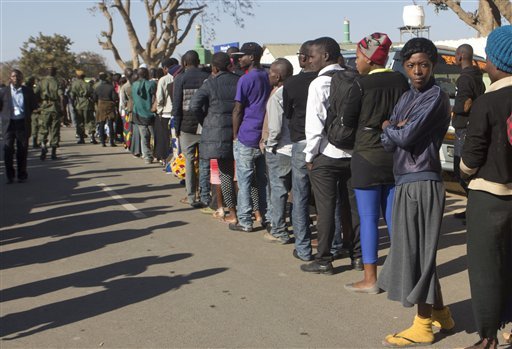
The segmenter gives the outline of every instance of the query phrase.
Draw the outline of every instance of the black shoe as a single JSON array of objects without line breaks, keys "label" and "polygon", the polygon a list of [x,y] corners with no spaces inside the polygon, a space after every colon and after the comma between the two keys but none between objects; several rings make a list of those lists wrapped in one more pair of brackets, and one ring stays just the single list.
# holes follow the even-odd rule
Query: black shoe
[{"label": "black shoe", "polygon": [[56,149],[56,147],[52,147],[51,155],[51,159],[53,160],[57,160],[58,158],[56,152],[57,147]]},{"label": "black shoe", "polygon": [[334,253],[333,256],[333,260],[336,260],[345,258],[350,257],[351,253],[352,253],[351,249],[347,248],[341,248],[341,249]]},{"label": "black shoe", "polygon": [[83,138],[80,138],[77,142],[76,144],[85,144],[85,142]]},{"label": "black shoe", "polygon": [[351,262],[351,265],[353,269],[358,271],[362,271],[364,270],[364,266],[363,263],[362,258],[358,257],[359,258],[353,258]]},{"label": "black shoe", "polygon": [[229,225],[229,229],[234,231],[251,232],[252,232],[253,228],[251,227],[245,227],[237,223],[230,223]]},{"label": "black shoe", "polygon": [[466,219],[466,211],[461,212],[453,214],[454,218],[459,219]]},{"label": "black shoe", "polygon": [[23,178],[18,178],[18,183],[23,183],[27,181],[27,177]]},{"label": "black shoe", "polygon": [[117,145],[115,143],[111,142],[110,145],[112,147],[117,147]]},{"label": "black shoe", "polygon": [[326,264],[322,264],[316,261],[306,264],[302,264],[300,267],[302,271],[307,272],[332,275],[333,273],[333,266],[331,262],[327,262]]},{"label": "black shoe", "polygon": [[201,201],[197,201],[193,203],[190,205],[194,208],[201,209],[199,208],[204,208],[208,207],[208,203],[206,203]]},{"label": "black shoe", "polygon": [[95,138],[91,138],[90,141],[91,144],[98,144],[98,143]]},{"label": "black shoe", "polygon": [[299,256],[295,248],[293,251],[293,256],[297,259],[301,260],[302,261],[312,261],[314,260],[313,256],[309,256],[309,258],[304,259]]},{"label": "black shoe", "polygon": [[45,146],[42,146],[41,149],[40,160],[44,161],[46,158],[46,157],[48,150]]},{"label": "black shoe", "polygon": [[103,141],[102,143],[102,147],[106,147],[106,145]]}]

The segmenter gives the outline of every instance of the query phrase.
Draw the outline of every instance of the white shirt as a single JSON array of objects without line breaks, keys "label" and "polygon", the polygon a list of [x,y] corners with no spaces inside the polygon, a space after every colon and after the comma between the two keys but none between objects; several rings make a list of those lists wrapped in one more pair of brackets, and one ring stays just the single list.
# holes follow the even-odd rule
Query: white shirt
[{"label": "white shirt", "polygon": [[11,92],[11,96],[13,108],[13,114],[11,115],[11,119],[15,120],[19,120],[24,119],[25,115],[24,114],[24,98],[23,94],[22,87],[16,88],[14,85],[10,84]]},{"label": "white shirt", "polygon": [[339,64],[333,64],[327,66],[320,71],[317,78],[312,81],[308,90],[308,96],[306,110],[305,135],[306,135],[306,146],[304,150],[306,162],[312,162],[317,155],[322,154],[331,158],[347,158],[351,157],[351,151],[346,150],[342,150],[329,143],[324,129],[325,121],[327,117],[327,110],[329,106],[329,99],[331,80],[331,76],[321,76],[325,73],[332,70],[344,70]]},{"label": "white shirt", "polygon": [[[268,129],[269,133],[266,145],[271,148],[275,146],[276,148],[276,152],[284,155],[291,156],[291,146],[290,134],[288,126],[288,119],[284,118],[283,99],[283,88],[281,85],[269,98],[266,108],[268,117]],[[268,148],[267,151],[272,152]]]},{"label": "white shirt", "polygon": [[167,118],[171,118],[172,103],[170,94],[168,92],[167,86],[173,82],[173,76],[170,74],[168,74],[159,79],[157,87],[156,95],[157,103],[157,113],[162,115],[162,117]]}]

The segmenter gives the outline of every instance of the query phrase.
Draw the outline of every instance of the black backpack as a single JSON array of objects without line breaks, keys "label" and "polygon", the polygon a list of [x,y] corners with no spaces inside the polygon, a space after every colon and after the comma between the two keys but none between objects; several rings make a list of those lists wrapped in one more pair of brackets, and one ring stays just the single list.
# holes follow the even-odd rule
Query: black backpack
[{"label": "black backpack", "polygon": [[[362,88],[356,80],[360,76],[357,70],[346,68],[348,69],[335,71],[332,76],[330,88],[329,102],[330,106],[327,115],[326,121],[324,126],[329,142],[338,148],[343,149],[353,149],[355,140],[356,129],[343,125],[343,117],[342,112],[351,90],[355,82],[360,89]],[[326,75],[331,72],[327,72]]]}]

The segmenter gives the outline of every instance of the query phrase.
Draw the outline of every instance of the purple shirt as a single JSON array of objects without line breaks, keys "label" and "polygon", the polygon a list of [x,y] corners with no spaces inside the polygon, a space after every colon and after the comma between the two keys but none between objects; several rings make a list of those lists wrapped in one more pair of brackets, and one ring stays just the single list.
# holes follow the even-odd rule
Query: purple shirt
[{"label": "purple shirt", "polygon": [[262,128],[266,110],[266,103],[270,94],[271,88],[267,72],[263,69],[258,69],[254,68],[238,80],[237,89],[235,100],[241,103],[243,107],[243,112],[241,124],[238,133],[238,140],[247,147],[258,148],[262,133]]}]

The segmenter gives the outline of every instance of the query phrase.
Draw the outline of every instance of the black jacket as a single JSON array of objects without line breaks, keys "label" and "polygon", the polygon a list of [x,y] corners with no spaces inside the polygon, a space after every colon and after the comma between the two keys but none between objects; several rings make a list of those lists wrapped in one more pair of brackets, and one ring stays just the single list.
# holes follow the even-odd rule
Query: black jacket
[{"label": "black jacket", "polygon": [[512,146],[507,140],[506,120],[512,113],[512,85],[511,85],[483,95],[476,100],[471,110],[469,118],[469,123],[462,154],[462,159],[465,165],[470,168],[479,168],[474,178],[482,178],[487,181],[503,184],[512,183]]},{"label": "black jacket", "polygon": [[473,103],[477,98],[485,92],[485,86],[482,79],[483,75],[478,66],[471,66],[463,69],[456,83],[457,91],[454,104],[452,111],[454,115],[452,123],[452,127],[459,129],[467,127],[468,119],[471,110],[465,111],[464,109],[464,105],[467,100],[471,99]]},{"label": "black jacket", "polygon": [[202,159],[229,159],[233,158],[233,151],[232,112],[234,107],[237,84],[239,76],[233,73],[227,72],[222,72],[217,75],[210,78],[196,91],[190,102],[190,109],[203,127],[201,137],[199,154]]},{"label": "black jacket", "polygon": [[200,88],[205,80],[209,77],[208,73],[203,71],[196,67],[190,67],[183,73],[177,76],[173,85],[173,107],[171,113],[175,118],[175,127],[178,135],[181,131],[194,134],[197,132],[198,122],[194,114],[190,109],[190,101],[195,92]]},{"label": "black jacket", "polygon": [[305,122],[306,108],[308,93],[308,89],[311,82],[318,76],[317,72],[302,72],[297,75],[290,77],[284,82],[283,91],[283,100],[284,116],[289,119],[290,138],[292,142],[298,142],[306,139],[305,132]]},{"label": "black jacket", "polygon": [[352,171],[359,174],[352,178],[353,186],[359,188],[394,183],[393,168],[393,154],[385,151],[382,145],[380,136],[382,132],[381,125],[385,120],[389,120],[395,106],[402,94],[409,90],[409,85],[404,75],[398,72],[382,72],[359,77],[351,90],[343,111],[343,124],[357,129],[352,162]]},{"label": "black jacket", "polygon": [[[2,121],[2,133],[5,140],[7,130],[9,125],[11,116],[14,114],[14,109],[12,101],[11,92],[11,86],[10,84],[5,87],[0,89],[0,113]],[[25,116],[24,121],[27,138],[31,136],[31,115],[33,111],[36,107],[36,99],[34,93],[31,88],[29,88],[26,86],[21,86],[22,91],[24,100],[24,112]]]}]

